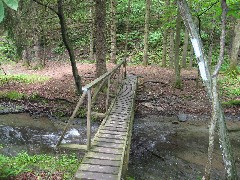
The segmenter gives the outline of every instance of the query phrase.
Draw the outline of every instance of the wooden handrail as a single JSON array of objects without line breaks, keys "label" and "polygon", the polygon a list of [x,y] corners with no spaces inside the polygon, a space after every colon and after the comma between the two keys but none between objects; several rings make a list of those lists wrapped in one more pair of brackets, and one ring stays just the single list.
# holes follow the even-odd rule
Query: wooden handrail
[{"label": "wooden handrail", "polygon": [[86,85],[81,89],[84,91],[88,91],[86,90],[90,89],[104,79],[113,73],[120,67],[125,63],[125,60],[122,60],[115,68],[108,72],[107,72],[96,79],[90,83]]},{"label": "wooden handrail", "polygon": [[[124,71],[126,71],[126,59],[124,59],[115,67],[110,71],[109,71],[102,75],[101,76],[90,83],[86,85],[82,88],[83,92],[82,96],[80,97],[78,102],[66,126],[63,131],[63,132],[58,141],[56,146],[59,146],[64,137],[64,135],[66,132],[71,122],[74,118],[76,115],[78,110],[83,103],[84,100],[86,96],[88,97],[87,112],[87,149],[88,151],[91,147],[91,109],[92,103],[96,102],[95,101],[95,98],[99,92],[106,80],[104,79],[108,78],[108,87],[107,91],[106,108],[106,112],[108,108],[109,94],[110,79],[113,73],[115,73],[123,64],[124,68]],[[101,82],[102,80],[103,82],[102,83],[95,93],[94,94],[92,99],[91,97],[91,88],[95,86],[97,84]],[[119,82],[119,78],[118,78],[117,82],[118,84]],[[127,72],[124,72],[124,77],[126,73]]]}]

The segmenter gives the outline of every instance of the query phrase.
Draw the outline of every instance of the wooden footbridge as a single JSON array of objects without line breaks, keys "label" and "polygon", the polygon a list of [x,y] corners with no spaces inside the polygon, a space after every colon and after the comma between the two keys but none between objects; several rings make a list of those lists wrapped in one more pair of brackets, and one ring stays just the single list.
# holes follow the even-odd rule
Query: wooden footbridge
[{"label": "wooden footbridge", "polygon": [[[75,175],[74,179],[78,180],[82,179],[101,180],[119,180],[124,177],[126,172],[128,163],[131,140],[134,111],[135,98],[137,86],[137,77],[133,75],[126,75],[126,66],[125,61],[123,61],[112,70],[106,73],[83,88],[84,92],[77,105],[57,145],[61,147],[65,147],[77,149],[83,149],[87,150],[79,168]],[[87,145],[69,144],[61,144],[63,137],[76,113],[83,102],[86,95],[88,95],[87,116]],[[106,86],[107,83],[106,102],[106,109],[105,117],[91,143],[91,115],[103,115],[95,112],[91,112],[92,106],[95,102],[98,95],[102,87]],[[116,95],[109,107],[110,87],[112,77],[116,77],[114,81],[118,82],[115,88],[117,90]],[[92,96],[91,90],[94,86],[96,90]]]}]

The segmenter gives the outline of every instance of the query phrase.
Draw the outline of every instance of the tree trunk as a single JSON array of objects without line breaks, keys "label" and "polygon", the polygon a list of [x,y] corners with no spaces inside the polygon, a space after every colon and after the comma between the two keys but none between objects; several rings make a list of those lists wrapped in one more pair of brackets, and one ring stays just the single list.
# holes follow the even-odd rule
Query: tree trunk
[{"label": "tree trunk", "polygon": [[29,57],[30,59],[29,55],[29,51],[28,47],[25,47],[22,53],[22,58],[24,66],[30,66],[30,60]]},{"label": "tree trunk", "polygon": [[127,13],[126,12],[127,15],[125,20],[126,22],[126,30],[125,34],[126,32],[125,46],[124,51],[125,49],[125,60],[127,58],[128,52],[128,43],[129,29],[129,25],[131,10],[131,0],[128,0],[128,4]]},{"label": "tree trunk", "polygon": [[106,63],[106,48],[105,31],[106,21],[105,23],[106,13],[106,0],[95,0],[95,38],[96,56],[96,77],[98,77],[107,72]]},{"label": "tree trunk", "polygon": [[34,48],[33,46],[34,52],[34,56],[35,54],[34,60],[35,60],[34,64],[34,68],[40,68],[44,67],[42,66],[41,51],[40,39],[39,38],[37,34],[34,39]]},{"label": "tree trunk", "polygon": [[117,39],[116,34],[116,12],[117,0],[111,0],[111,49],[110,60],[112,63],[116,63],[116,37]]},{"label": "tree trunk", "polygon": [[175,82],[174,84],[175,88],[181,89],[182,87],[181,77],[180,74],[181,68],[179,64],[179,56],[180,40],[181,24],[181,15],[179,10],[178,9],[176,23],[176,27],[175,44],[175,54],[174,58],[175,74]]},{"label": "tree trunk", "polygon": [[[237,19],[236,21],[234,33],[234,37],[232,42],[232,46],[230,58],[230,71],[234,73],[237,73],[237,64],[238,55],[240,44],[240,19]],[[236,72],[234,72],[235,70]]]},{"label": "tree trunk", "polygon": [[[213,42],[213,37],[215,29],[216,28],[213,28],[210,35],[210,43],[208,53],[208,64],[211,68],[212,60],[212,56]],[[214,22],[216,20],[213,20],[213,24]]]},{"label": "tree trunk", "polygon": [[70,43],[69,38],[67,32],[67,28],[65,19],[63,11],[63,0],[58,0],[58,14],[57,14],[59,18],[61,27],[61,31],[62,37],[64,44],[65,45],[69,55],[71,63],[73,76],[74,76],[75,83],[78,94],[82,94],[81,78],[80,77],[78,73],[78,70],[76,64],[74,51],[71,42]]},{"label": "tree trunk", "polygon": [[191,69],[193,66],[194,53],[193,52],[193,48],[191,45],[191,48],[189,56],[190,60],[189,58],[189,68]]},{"label": "tree trunk", "polygon": [[145,17],[145,22],[144,37],[144,44],[143,59],[143,65],[146,66],[148,65],[148,42],[149,30],[149,26],[150,10],[151,0],[146,0],[146,4]]},{"label": "tree trunk", "polygon": [[162,60],[162,67],[166,67],[166,60],[167,46],[167,38],[168,32],[167,34],[168,30],[166,30],[168,29],[164,30],[163,39],[163,45]]},{"label": "tree trunk", "polygon": [[170,31],[170,35],[169,33],[170,37],[170,44],[169,59],[169,64],[172,69],[173,67],[174,62],[173,64],[174,61],[174,32],[172,28]]},{"label": "tree trunk", "polygon": [[[214,121],[216,115],[216,117],[219,129],[219,137],[220,145],[222,152],[225,169],[227,174],[227,178],[233,180],[237,179],[237,175],[235,163],[233,156],[232,149],[229,139],[226,126],[223,112],[220,103],[218,96],[215,92],[217,88],[216,85],[217,83],[216,78],[223,60],[224,46],[225,33],[226,9],[227,9],[226,0],[222,0],[222,7],[223,11],[222,16],[222,32],[220,46],[220,51],[219,60],[213,75],[213,79],[211,79],[210,72],[208,66],[206,62],[206,58],[203,53],[203,46],[195,25],[193,22],[186,0],[177,0],[184,22],[186,27],[187,27],[190,34],[192,44],[198,61],[200,73],[204,83],[207,87],[207,91],[210,98],[215,106],[213,106],[213,117],[211,123],[212,128],[210,128],[210,138],[213,142],[213,138],[211,136],[214,136],[214,128],[215,130],[213,119]],[[209,154],[208,158],[212,158],[211,154]],[[208,160],[211,162],[211,159]],[[208,175],[205,177],[208,178]]]},{"label": "tree trunk", "polygon": [[187,29],[185,29],[184,39],[184,43],[182,57],[182,68],[186,68],[186,60],[188,52],[188,48],[189,36]]},{"label": "tree trunk", "polygon": [[89,37],[89,59],[90,61],[94,61],[95,60],[94,55],[94,4],[93,0],[90,0],[89,3],[90,4],[89,11],[89,16],[90,20],[89,25],[90,32]]}]

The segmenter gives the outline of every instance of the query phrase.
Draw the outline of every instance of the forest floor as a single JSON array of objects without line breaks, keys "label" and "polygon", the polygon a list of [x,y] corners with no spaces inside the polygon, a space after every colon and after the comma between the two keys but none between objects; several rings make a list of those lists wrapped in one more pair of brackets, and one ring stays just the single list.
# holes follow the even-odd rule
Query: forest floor
[{"label": "forest floor", "polygon": [[[210,114],[211,108],[203,86],[201,80],[198,79],[197,71],[195,69],[187,70],[182,70],[181,75],[182,76],[183,88],[179,89],[174,88],[174,71],[168,68],[164,68],[157,66],[150,66],[146,67],[139,65],[132,65],[127,67],[127,73],[134,74],[139,77],[139,83],[136,104],[136,114],[141,115],[150,115],[154,114],[159,115],[196,114],[203,115]],[[31,96],[35,95],[42,100],[25,98],[21,100],[14,101],[14,103],[24,104],[26,109],[27,109],[31,112],[62,112],[62,114],[70,114],[75,106],[78,99],[78,97],[75,92],[75,87],[70,64],[65,62],[47,62],[46,67],[41,70],[33,70],[24,66],[20,63],[13,65],[2,65],[2,67],[7,74],[20,74],[44,76],[50,78],[48,81],[31,84],[21,83],[16,81],[7,83],[1,86],[0,89],[1,93],[15,91]],[[77,65],[79,73],[82,78],[83,85],[85,85],[95,78],[95,65],[78,63]],[[232,115],[239,115],[236,113],[240,113],[238,105],[235,107],[231,106],[225,109],[225,113]],[[114,64],[108,64],[108,69],[114,68]]]}]

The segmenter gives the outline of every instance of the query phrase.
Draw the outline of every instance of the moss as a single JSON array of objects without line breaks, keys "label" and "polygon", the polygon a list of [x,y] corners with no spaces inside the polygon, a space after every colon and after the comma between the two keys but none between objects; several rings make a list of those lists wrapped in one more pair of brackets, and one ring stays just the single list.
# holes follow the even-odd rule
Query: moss
[{"label": "moss", "polygon": [[12,100],[19,100],[24,98],[25,96],[26,98],[26,94],[20,93],[16,91],[12,91],[8,92],[0,92],[0,98],[6,98]]},{"label": "moss", "polygon": [[231,101],[226,101],[222,103],[222,105],[227,106],[240,106],[240,100],[229,100]]}]

